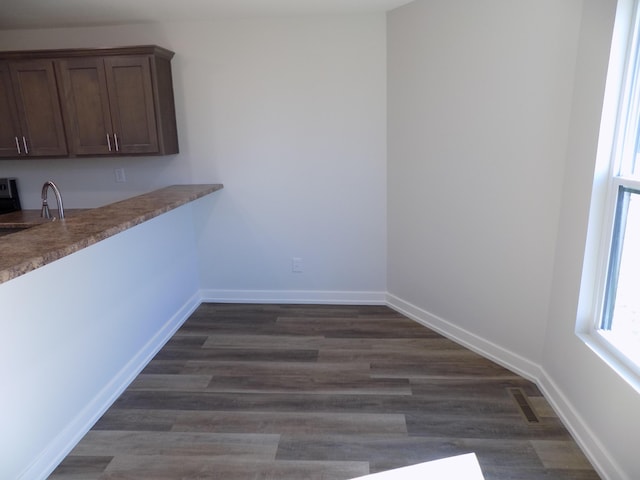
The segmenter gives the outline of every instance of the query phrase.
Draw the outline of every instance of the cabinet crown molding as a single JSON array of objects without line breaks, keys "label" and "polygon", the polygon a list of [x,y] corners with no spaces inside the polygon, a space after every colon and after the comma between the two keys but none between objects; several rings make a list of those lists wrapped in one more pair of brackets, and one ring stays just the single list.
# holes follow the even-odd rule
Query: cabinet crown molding
[{"label": "cabinet crown molding", "polygon": [[28,50],[6,51],[0,51],[0,60],[11,60],[34,59],[86,57],[94,56],[99,57],[122,55],[151,55],[169,60],[173,58],[174,52],[156,45],[140,45],[136,46],[107,47],[99,48],[81,48],[59,49]]}]

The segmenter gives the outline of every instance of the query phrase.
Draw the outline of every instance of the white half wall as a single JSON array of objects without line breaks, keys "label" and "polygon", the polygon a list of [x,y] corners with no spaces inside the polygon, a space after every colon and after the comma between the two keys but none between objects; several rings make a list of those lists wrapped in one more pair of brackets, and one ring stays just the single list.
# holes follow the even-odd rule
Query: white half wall
[{"label": "white half wall", "polygon": [[[188,204],[170,212],[15,279],[0,285],[2,333],[0,340],[0,376],[2,380],[0,446],[0,479],[44,479],[75,445],[199,304],[193,204]],[[195,202],[210,203],[209,196]]]},{"label": "white half wall", "polygon": [[[382,297],[386,289],[386,23],[384,12],[374,14],[243,19],[83,28],[0,31],[1,49],[71,48],[145,44],[155,43],[177,52],[172,62],[179,135],[180,153],[170,157],[0,161],[0,176],[18,176],[25,208],[38,208],[41,184],[50,177],[58,183],[67,207],[93,207],[175,183],[224,183],[225,188],[200,227],[203,237],[199,245],[202,289],[248,292],[267,290],[312,292],[340,291],[373,292]],[[115,183],[114,168],[124,167],[128,183]],[[292,273],[292,258],[302,258],[302,273]]]}]

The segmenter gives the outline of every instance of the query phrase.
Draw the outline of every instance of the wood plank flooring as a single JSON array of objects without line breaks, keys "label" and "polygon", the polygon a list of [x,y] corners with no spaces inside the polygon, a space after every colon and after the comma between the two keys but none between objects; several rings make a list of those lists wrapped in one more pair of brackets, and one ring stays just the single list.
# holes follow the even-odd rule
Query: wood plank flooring
[{"label": "wood plank flooring", "polygon": [[[204,480],[341,480],[463,453],[476,452],[486,480],[596,480],[598,476],[534,384],[385,307],[202,304],[55,471],[51,480]],[[508,388],[520,388],[540,421],[529,424]]]}]

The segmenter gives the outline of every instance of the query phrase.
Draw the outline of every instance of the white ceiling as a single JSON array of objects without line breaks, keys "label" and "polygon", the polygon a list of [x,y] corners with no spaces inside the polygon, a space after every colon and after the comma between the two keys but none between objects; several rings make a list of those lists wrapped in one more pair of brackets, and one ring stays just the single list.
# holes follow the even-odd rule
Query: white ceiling
[{"label": "white ceiling", "polygon": [[326,14],[344,14],[387,11],[411,2],[413,0],[0,0],[0,29],[11,29],[86,26],[175,21],[205,20],[216,18],[263,16],[311,15]]}]

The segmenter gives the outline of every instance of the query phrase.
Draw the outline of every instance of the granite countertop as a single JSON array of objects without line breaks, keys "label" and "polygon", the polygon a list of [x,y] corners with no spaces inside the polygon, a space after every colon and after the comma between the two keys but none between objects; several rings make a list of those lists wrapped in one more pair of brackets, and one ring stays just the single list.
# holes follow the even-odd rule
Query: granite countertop
[{"label": "granite countertop", "polygon": [[39,217],[39,211],[29,210],[0,215],[0,228],[21,228],[30,227],[12,234],[0,237],[0,284],[8,281],[121,232],[169,211],[223,188],[223,184],[207,184],[205,185],[174,185],[105,206],[87,210],[77,209],[65,210],[65,220],[48,221]]},{"label": "granite countertop", "polygon": [[[21,210],[19,211],[4,214],[0,214],[0,230],[5,229],[19,229],[28,228],[52,222],[51,219],[42,218],[40,210]],[[79,213],[88,211],[88,209],[65,209],[65,219],[75,216]],[[53,206],[50,210],[52,218],[58,216],[58,210]]]}]

